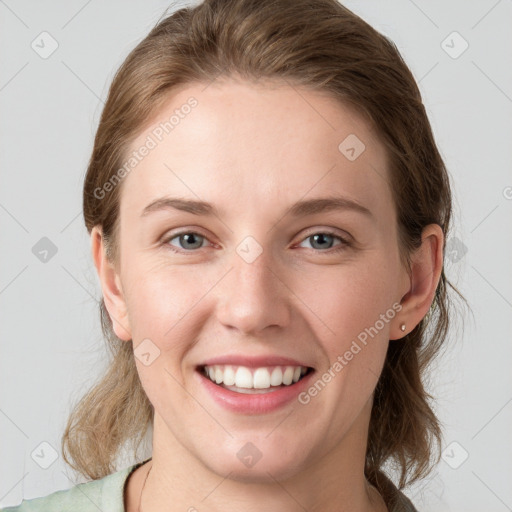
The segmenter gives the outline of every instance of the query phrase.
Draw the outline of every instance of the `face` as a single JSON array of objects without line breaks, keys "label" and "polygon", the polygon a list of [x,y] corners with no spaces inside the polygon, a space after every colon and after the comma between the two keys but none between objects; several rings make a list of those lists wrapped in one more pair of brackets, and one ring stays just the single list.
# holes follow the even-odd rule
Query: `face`
[{"label": "face", "polygon": [[[155,437],[169,446],[179,444],[186,453],[214,472],[242,479],[264,478],[268,472],[281,479],[319,463],[324,458],[365,444],[373,391],[384,361],[389,340],[397,330],[399,304],[408,279],[399,258],[396,216],[391,194],[385,151],[372,129],[354,110],[321,93],[280,84],[255,84],[227,79],[209,84],[189,84],[174,93],[134,141],[130,153],[147,144],[149,136],[155,143],[121,184],[118,283],[126,313],[122,338],[132,339],[136,354],[147,354],[135,359],[141,382],[155,409]],[[285,357],[312,369],[295,384],[264,394],[237,394],[232,401],[202,374],[200,367],[213,358],[225,359],[232,356],[236,366],[265,366],[249,358]],[[187,211],[154,201],[165,198],[211,203],[212,211]],[[297,202],[337,198],[339,207],[323,209],[321,202],[297,209]],[[254,466],[241,463],[241,455],[262,455]],[[172,129],[161,127],[175,113]],[[191,96],[198,102],[191,108],[183,107]],[[287,393],[280,403],[269,395],[282,393]],[[111,306],[112,316],[123,316]]]}]

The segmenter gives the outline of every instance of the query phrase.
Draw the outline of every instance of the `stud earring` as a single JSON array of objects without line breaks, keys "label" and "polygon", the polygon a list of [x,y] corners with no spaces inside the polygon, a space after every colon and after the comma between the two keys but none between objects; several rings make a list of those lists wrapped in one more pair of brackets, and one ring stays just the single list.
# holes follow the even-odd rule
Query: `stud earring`
[{"label": "stud earring", "polygon": [[400,329],[402,330],[400,331],[405,331],[406,329],[406,328],[405,324],[401,324]]}]

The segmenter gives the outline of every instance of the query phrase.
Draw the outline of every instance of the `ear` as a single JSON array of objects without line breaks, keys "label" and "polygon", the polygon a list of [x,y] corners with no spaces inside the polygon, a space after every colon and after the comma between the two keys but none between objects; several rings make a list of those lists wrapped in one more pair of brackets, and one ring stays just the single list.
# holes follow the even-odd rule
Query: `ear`
[{"label": "ear", "polygon": [[[443,255],[444,235],[441,227],[437,224],[430,224],[423,229],[421,246],[414,252],[411,258],[411,269],[406,280],[406,289],[400,302],[402,308],[396,318],[390,334],[390,339],[400,339],[415,328],[428,312],[431,306],[440,278],[443,266]],[[405,331],[400,330],[401,324],[405,324]]]},{"label": "ear", "polygon": [[121,285],[120,278],[113,264],[107,258],[105,251],[101,227],[96,225],[91,232],[91,249],[94,262],[100,281],[105,305],[112,321],[114,331],[118,338],[125,341],[131,340],[131,330],[128,317],[126,304]]}]

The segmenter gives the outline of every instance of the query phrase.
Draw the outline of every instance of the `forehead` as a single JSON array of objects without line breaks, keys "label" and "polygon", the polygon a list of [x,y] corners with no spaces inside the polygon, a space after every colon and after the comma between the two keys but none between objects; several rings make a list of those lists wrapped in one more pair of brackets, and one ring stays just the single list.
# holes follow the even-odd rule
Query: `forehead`
[{"label": "forehead", "polygon": [[392,198],[388,182],[386,151],[372,128],[353,107],[336,100],[327,94],[283,83],[269,82],[252,83],[232,80],[217,80],[210,84],[198,83],[183,85],[169,96],[131,144],[127,158],[138,152],[136,164],[124,179],[121,206],[140,213],[148,203],[166,194],[179,197],[203,200],[241,212],[263,213],[263,209],[289,205],[303,198],[340,194],[371,207],[378,216],[390,211]]}]

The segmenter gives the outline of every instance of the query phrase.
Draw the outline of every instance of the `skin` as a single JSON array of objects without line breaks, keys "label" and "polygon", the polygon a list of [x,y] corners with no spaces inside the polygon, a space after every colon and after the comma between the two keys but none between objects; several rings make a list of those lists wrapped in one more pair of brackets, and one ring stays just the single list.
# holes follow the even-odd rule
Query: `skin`
[{"label": "skin", "polygon": [[[120,209],[120,259],[115,265],[107,260],[99,226],[91,234],[92,252],[105,300],[117,336],[136,347],[148,337],[161,353],[148,367],[135,358],[142,385],[154,407],[153,460],[136,470],[128,481],[125,498],[127,511],[136,511],[145,475],[152,464],[142,499],[143,512],[161,510],[258,511],[386,511],[386,506],[377,491],[366,482],[363,470],[373,392],[382,368],[389,340],[402,338],[425,316],[431,304],[441,274],[443,234],[438,224],[425,227],[422,246],[413,256],[411,274],[400,263],[395,209],[389,185],[386,152],[369,124],[352,109],[324,94],[279,83],[251,83],[231,77],[209,84],[189,84],[173,92],[156,117],[146,124],[130,149],[140,148],[152,130],[194,95],[199,104],[123,179]],[[353,359],[306,406],[295,401],[271,413],[252,415],[235,414],[216,404],[200,384],[194,367],[211,357],[229,353],[257,355],[274,354],[291,356],[314,367],[320,377],[360,334],[395,304],[403,307]],[[285,212],[297,200],[329,196],[337,193],[368,207],[372,217],[351,210],[325,212],[295,219]],[[167,208],[141,217],[142,208],[163,195],[208,201],[220,208],[220,217],[203,217]],[[355,161],[349,161],[337,147],[350,134],[356,134],[367,148]],[[235,250],[246,236],[252,236],[262,248],[260,257],[248,264]],[[237,459],[236,453],[250,440],[264,455],[249,469]],[[335,237],[317,243],[310,237],[329,228],[353,243],[336,252],[342,242]],[[188,242],[175,234],[192,232],[202,236]],[[184,253],[173,253],[170,246]]]}]

